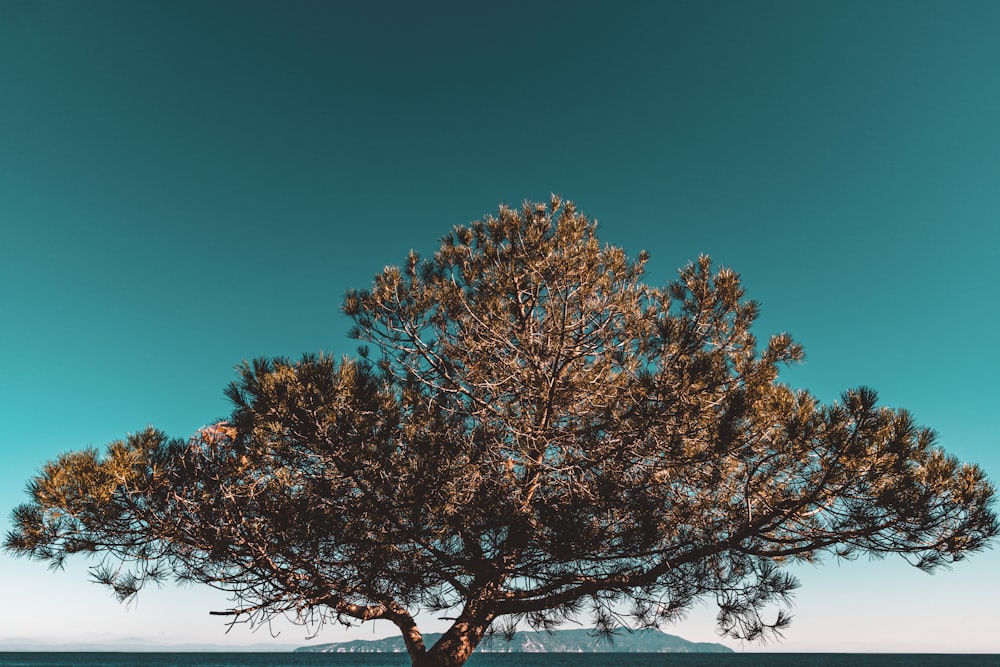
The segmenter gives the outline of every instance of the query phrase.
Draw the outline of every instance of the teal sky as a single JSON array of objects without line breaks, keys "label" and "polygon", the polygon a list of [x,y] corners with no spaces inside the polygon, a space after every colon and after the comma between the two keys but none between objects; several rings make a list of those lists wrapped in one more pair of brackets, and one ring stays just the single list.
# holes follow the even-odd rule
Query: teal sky
[{"label": "teal sky", "polygon": [[[367,286],[382,266],[401,262],[410,248],[429,253],[448,230],[509,204],[560,193],[599,221],[602,241],[651,253],[649,281],[661,285],[701,252],[742,273],[749,296],[763,303],[759,335],[789,331],[805,346],[808,361],[783,377],[831,402],[842,390],[864,384],[939,432],[942,445],[1000,480],[997,410],[1000,264],[1000,2],[570,2],[440,3],[0,0],[0,350],[0,531],[5,532],[28,476],[61,451],[104,443],[152,424],[180,437],[229,412],[222,391],[240,360],[261,356],[354,351],[339,304],[347,288]],[[992,550],[930,577],[896,559],[802,568],[793,625],[774,650],[1000,651],[993,599],[1000,590],[1000,554]],[[0,554],[0,639],[143,636],[160,641],[269,642],[206,615],[226,598],[197,588],[153,590],[127,610],[87,579],[79,562],[60,573]],[[668,631],[699,641],[715,638],[710,608]],[[281,643],[304,643],[305,630],[283,627]],[[329,628],[318,640],[331,642],[349,634]]]}]

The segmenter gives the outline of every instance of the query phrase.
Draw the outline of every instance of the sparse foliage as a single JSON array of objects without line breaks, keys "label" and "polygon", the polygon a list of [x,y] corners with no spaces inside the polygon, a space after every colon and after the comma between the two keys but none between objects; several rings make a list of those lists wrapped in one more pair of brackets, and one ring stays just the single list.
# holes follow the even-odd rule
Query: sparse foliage
[{"label": "sparse foliage", "polygon": [[[112,444],[104,456],[88,449],[50,462],[30,484],[30,502],[16,509],[6,549],[58,565],[72,552],[99,554],[93,577],[125,599],[167,574],[227,590],[234,595],[233,617],[259,623],[281,613],[303,622],[390,620],[400,628],[414,665],[461,665],[487,632],[510,632],[517,622],[544,629],[588,614],[607,633],[625,621],[644,628],[671,621],[701,598],[717,602],[719,629],[730,636],[754,639],[788,624],[781,604],[797,584],[781,565],[820,557],[899,554],[927,571],[983,548],[998,531],[990,485],[980,469],[947,456],[905,411],[877,407],[873,390],[855,389],[831,406],[777,382],[779,364],[801,360],[803,350],[783,333],[759,349],[751,329],[758,306],[745,298],[738,275],[701,257],[665,289],[642,283],[646,254],[632,260],[619,248],[599,244],[593,223],[555,196],[549,204],[529,204],[452,231],[429,261],[412,253],[402,267],[386,267],[369,290],[349,292],[343,305],[363,346],[355,359],[316,356],[245,363],[227,393],[234,406],[233,415],[183,442],[149,429]],[[413,615],[419,609],[453,615],[453,625],[433,647],[425,647]]]}]

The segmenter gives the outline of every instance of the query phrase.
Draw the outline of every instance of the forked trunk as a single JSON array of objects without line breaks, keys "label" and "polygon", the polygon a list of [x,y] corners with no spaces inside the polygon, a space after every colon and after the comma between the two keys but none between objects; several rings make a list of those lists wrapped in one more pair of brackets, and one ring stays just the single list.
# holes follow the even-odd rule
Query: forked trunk
[{"label": "forked trunk", "polygon": [[430,649],[418,654],[411,654],[411,661],[412,667],[462,667],[483,638],[493,616],[485,617],[478,617],[469,614],[463,613],[449,629]]}]

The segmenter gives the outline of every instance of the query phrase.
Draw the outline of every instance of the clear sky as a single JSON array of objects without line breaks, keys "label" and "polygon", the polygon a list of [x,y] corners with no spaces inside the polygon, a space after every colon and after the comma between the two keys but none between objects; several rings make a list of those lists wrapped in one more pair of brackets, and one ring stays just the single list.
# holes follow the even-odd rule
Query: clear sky
[{"label": "clear sky", "polygon": [[[151,424],[181,437],[229,412],[222,391],[240,360],[261,356],[354,351],[339,304],[346,289],[366,286],[384,265],[402,262],[410,248],[429,253],[448,230],[509,204],[560,193],[599,221],[602,241],[651,253],[649,281],[662,284],[703,251],[742,274],[749,296],[762,303],[759,336],[789,330],[805,347],[808,361],[782,377],[828,401],[862,383],[938,431],[942,445],[1000,481],[997,290],[1000,285],[1000,4],[994,1],[588,2],[274,2],[0,0],[0,350],[0,532],[39,465],[63,451],[105,443]],[[1000,588],[1000,553],[992,550],[930,577],[895,559],[801,568],[794,623],[774,650],[1000,651],[1000,625],[993,607]],[[54,574],[41,565],[0,555],[0,637],[72,639],[136,636],[162,641],[247,642],[270,640],[206,615],[226,598],[198,588],[151,590],[126,610],[87,578],[82,562]],[[703,609],[670,631],[694,640],[715,639],[711,609]],[[305,630],[284,627],[279,642],[304,643]],[[351,636],[391,635],[395,628],[375,626]],[[318,638],[330,642],[349,635],[331,627]]]}]

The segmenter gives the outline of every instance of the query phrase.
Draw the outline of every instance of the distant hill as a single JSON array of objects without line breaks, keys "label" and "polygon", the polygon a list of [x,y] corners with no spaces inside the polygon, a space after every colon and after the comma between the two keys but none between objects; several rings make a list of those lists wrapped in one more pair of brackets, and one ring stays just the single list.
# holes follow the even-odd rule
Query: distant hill
[{"label": "distant hill", "polygon": [[[623,630],[615,636],[613,645],[606,641],[599,641],[588,629],[571,629],[552,632],[517,632],[509,643],[499,636],[486,640],[477,648],[477,652],[504,653],[701,653],[734,652],[729,648],[719,643],[697,643],[653,629],[630,631]],[[406,652],[401,636],[375,640],[356,640],[296,648],[295,652],[391,653]],[[425,645],[430,646],[440,637],[439,633],[424,634]]]},{"label": "distant hill", "polygon": [[12,637],[14,638],[0,638],[0,652],[167,652],[195,652],[204,653],[208,652],[233,653],[251,652],[255,653],[272,652],[293,652],[296,646],[284,643],[264,642],[249,644],[170,643],[138,637],[120,638],[88,641],[84,640],[68,641]]}]

